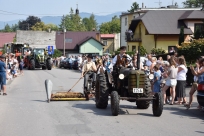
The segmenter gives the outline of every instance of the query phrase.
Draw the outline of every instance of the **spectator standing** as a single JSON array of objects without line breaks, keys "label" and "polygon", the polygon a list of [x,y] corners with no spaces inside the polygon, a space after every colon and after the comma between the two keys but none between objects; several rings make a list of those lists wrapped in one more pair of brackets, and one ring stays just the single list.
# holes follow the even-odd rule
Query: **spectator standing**
[{"label": "spectator standing", "polygon": [[70,69],[72,69],[72,66],[74,60],[72,55],[69,60]]},{"label": "spectator standing", "polygon": [[188,70],[186,66],[185,60],[184,57],[179,57],[178,60],[178,67],[177,82],[176,91],[176,95],[178,99],[178,103],[176,104],[180,104],[178,105],[182,104],[183,101],[183,104],[186,104],[186,94],[185,90],[186,86],[186,74]]},{"label": "spectator standing", "polygon": [[20,75],[23,74],[23,60],[21,60],[19,64]]},{"label": "spectator standing", "polygon": [[82,62],[82,58],[79,54],[78,59],[78,66],[80,66]]},{"label": "spectator standing", "polygon": [[154,79],[152,84],[153,86],[153,94],[159,92],[160,92],[160,85],[161,75],[161,71],[159,69],[160,66],[158,64],[154,66]]},{"label": "spectator standing", "polygon": [[173,58],[172,56],[169,62],[170,66],[168,70],[168,77],[166,81],[165,85],[162,91],[163,91],[164,104],[165,106],[166,101],[165,103],[166,97],[166,90],[170,87],[172,87],[172,95],[171,93],[172,97],[172,100],[170,104],[171,105],[175,104],[174,103],[175,95],[175,89],[177,82],[176,77],[177,79],[178,68],[177,68],[174,60],[174,56]]},{"label": "spectator standing", "polygon": [[134,55],[132,59],[131,66],[135,69],[137,69],[137,55]]},{"label": "spectator standing", "polygon": [[3,95],[7,95],[6,90],[6,68],[5,59],[5,55],[1,55],[3,56],[0,56],[0,82],[1,88],[3,91]]},{"label": "spectator standing", "polygon": [[[193,76],[194,74],[194,83],[192,85],[191,89],[189,93],[189,103],[184,105],[188,110],[191,106],[193,100],[193,96],[196,91],[198,87],[198,76],[192,72]],[[204,65],[204,59],[200,58],[202,59],[197,59],[196,64],[196,68],[194,69],[196,74],[197,72],[198,74],[199,68],[201,71]],[[192,69],[190,70],[192,71]]]},{"label": "spectator standing", "polygon": [[148,68],[149,67],[152,65],[152,56],[153,55],[149,54],[147,56],[148,61],[147,59],[145,64]]}]

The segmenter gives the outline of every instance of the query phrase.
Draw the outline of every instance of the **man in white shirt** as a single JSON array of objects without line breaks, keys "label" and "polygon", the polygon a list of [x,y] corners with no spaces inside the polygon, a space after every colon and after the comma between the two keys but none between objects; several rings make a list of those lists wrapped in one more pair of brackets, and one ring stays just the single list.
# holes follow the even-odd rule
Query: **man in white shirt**
[{"label": "man in white shirt", "polygon": [[74,59],[72,55],[69,60],[70,69],[72,69],[72,66]]},{"label": "man in white shirt", "polygon": [[115,64],[126,67],[127,65],[128,67],[129,62],[133,59],[127,54],[126,53],[126,46],[122,46],[121,48],[120,46],[120,54],[116,55],[112,61],[112,66],[116,65]]},{"label": "man in white shirt", "polygon": [[78,59],[78,66],[80,66],[82,62],[82,58],[79,54]]}]

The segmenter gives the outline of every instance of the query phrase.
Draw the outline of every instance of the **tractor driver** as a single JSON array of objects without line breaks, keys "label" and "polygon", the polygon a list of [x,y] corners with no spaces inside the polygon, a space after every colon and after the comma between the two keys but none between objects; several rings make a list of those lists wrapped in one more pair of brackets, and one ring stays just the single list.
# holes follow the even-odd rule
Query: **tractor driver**
[{"label": "tractor driver", "polygon": [[112,63],[113,67],[116,63],[117,66],[121,66],[126,67],[128,66],[131,60],[131,57],[127,54],[126,53],[126,46],[122,46],[121,48],[120,46],[120,54],[117,55],[113,58]]},{"label": "tractor driver", "polygon": [[84,65],[82,69],[82,73],[81,78],[85,77],[84,78],[84,88],[87,88],[89,76],[90,77],[93,79],[93,84],[95,84],[96,80],[96,73],[97,69],[95,64],[92,60],[93,58],[91,54],[90,53],[87,57],[88,59],[86,63]]}]

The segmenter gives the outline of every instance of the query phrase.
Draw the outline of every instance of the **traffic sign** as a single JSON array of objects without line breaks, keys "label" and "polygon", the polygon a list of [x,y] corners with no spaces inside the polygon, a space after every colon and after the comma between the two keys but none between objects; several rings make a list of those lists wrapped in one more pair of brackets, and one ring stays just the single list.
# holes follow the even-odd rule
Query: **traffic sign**
[{"label": "traffic sign", "polygon": [[50,55],[54,54],[54,46],[48,46],[48,54]]}]

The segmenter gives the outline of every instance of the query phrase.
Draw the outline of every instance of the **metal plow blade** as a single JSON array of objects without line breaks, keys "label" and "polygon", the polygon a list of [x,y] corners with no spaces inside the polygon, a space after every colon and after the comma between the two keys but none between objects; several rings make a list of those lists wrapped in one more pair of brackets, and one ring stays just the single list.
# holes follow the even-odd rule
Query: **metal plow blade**
[{"label": "metal plow blade", "polygon": [[51,81],[52,80],[47,80],[49,79],[45,80],[45,86],[47,97],[47,102],[49,103],[51,101],[83,101],[87,100],[84,95],[83,93],[77,92],[58,92],[54,94],[52,94],[52,90],[53,86],[52,88],[53,85]]}]

